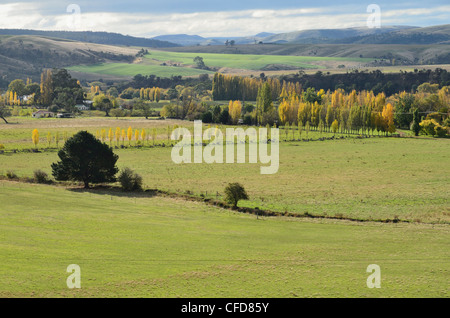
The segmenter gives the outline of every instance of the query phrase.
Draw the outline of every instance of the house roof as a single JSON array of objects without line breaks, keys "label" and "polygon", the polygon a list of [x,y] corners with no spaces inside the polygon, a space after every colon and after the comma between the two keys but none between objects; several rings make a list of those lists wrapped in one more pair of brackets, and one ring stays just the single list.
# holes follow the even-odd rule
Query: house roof
[{"label": "house roof", "polygon": [[41,110],[34,112],[33,115],[36,114],[53,114],[53,112],[51,112],[43,110]]}]

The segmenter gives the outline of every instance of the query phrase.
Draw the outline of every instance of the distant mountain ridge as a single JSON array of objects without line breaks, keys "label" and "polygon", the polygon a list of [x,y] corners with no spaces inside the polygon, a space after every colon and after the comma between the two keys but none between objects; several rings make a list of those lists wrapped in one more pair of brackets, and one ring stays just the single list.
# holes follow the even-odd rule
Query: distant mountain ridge
[{"label": "distant mountain ridge", "polygon": [[450,44],[450,24],[446,25],[418,28],[410,28],[381,34],[377,34],[348,38],[340,43],[363,44],[434,44]]},{"label": "distant mountain ridge", "polygon": [[203,37],[196,35],[188,35],[184,34],[172,35],[165,35],[152,38],[163,41],[169,41],[184,46],[201,46],[224,45],[227,40],[232,41],[236,44],[254,44],[262,42],[266,44],[418,44],[450,44],[450,24],[428,27],[402,26],[386,26],[371,29],[366,27],[337,29],[318,29],[297,31],[277,34],[264,32],[252,36],[242,37]]},{"label": "distant mountain ridge", "polygon": [[278,34],[264,38],[264,42],[273,43],[311,44],[325,44],[339,42],[346,39],[369,36],[388,33],[406,29],[416,28],[409,26],[386,26],[379,28],[356,28],[334,29],[320,29],[299,31],[279,34]]},{"label": "distant mountain ridge", "polygon": [[14,36],[25,35],[40,36],[70,40],[91,43],[110,45],[137,46],[155,48],[164,48],[181,46],[178,44],[154,39],[135,37],[116,33],[85,31],[48,31],[38,30],[16,29],[0,29],[0,35],[10,35]]},{"label": "distant mountain ridge", "polygon": [[203,37],[196,35],[180,34],[168,35],[164,35],[158,36],[151,38],[160,41],[166,41],[178,44],[182,46],[197,46],[220,45],[224,45],[226,41],[233,41],[237,44],[253,44],[257,42],[261,41],[268,37],[276,35],[273,33],[263,32],[254,36],[242,37]]}]

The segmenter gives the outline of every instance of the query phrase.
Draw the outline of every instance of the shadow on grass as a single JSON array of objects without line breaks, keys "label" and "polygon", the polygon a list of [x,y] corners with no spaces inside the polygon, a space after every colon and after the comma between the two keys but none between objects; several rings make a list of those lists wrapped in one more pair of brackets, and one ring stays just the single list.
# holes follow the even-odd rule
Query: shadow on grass
[{"label": "shadow on grass", "polygon": [[151,198],[159,195],[160,191],[158,190],[150,189],[142,191],[137,191],[129,192],[123,191],[120,187],[114,186],[100,185],[96,185],[87,189],[85,188],[68,188],[69,191],[77,193],[88,193],[100,195],[120,197],[131,198]]}]

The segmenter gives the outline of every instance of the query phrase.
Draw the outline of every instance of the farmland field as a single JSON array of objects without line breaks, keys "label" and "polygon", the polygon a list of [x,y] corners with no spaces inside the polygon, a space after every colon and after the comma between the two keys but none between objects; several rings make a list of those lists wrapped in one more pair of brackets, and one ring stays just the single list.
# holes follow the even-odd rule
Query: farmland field
[{"label": "farmland field", "polygon": [[[335,297],[448,297],[449,234],[448,227],[443,225],[434,226],[421,224],[358,224],[341,221],[310,221],[275,218],[256,219],[256,217],[205,206],[200,203],[188,202],[162,197],[131,197],[113,193],[76,191],[52,186],[40,186],[0,181],[1,218],[0,227],[0,297]],[[368,264],[381,265],[383,278],[381,289],[368,289],[366,285]],[[69,290],[66,285],[66,266],[77,263],[81,268],[81,289]]]},{"label": "farmland field", "polygon": [[[250,200],[240,202],[240,206],[253,207],[279,212],[308,213],[314,215],[344,217],[367,220],[384,220],[396,218],[407,221],[430,223],[450,223],[450,194],[447,190],[450,161],[449,139],[381,138],[377,137],[360,139],[353,137],[340,140],[305,142],[282,142],[280,148],[280,171],[274,175],[260,175],[261,164],[186,164],[176,165],[171,160],[171,147],[135,148],[132,140],[130,149],[115,149],[120,158],[118,164],[120,168],[129,167],[141,174],[147,187],[178,193],[188,192],[200,197],[222,198],[224,186],[230,182],[241,182],[250,194]],[[50,174],[50,165],[57,160],[57,154],[55,150],[41,153],[21,153],[0,155],[0,173],[3,174],[10,170],[23,177],[32,176],[34,170],[41,169]],[[160,142],[167,142],[167,125],[193,125],[177,121],[113,120],[103,120],[102,128],[117,127],[139,129],[155,126],[158,130]],[[6,138],[16,130],[23,138],[21,145],[31,149],[31,124],[53,125],[55,121],[26,121],[14,127],[0,132]],[[98,129],[99,119],[76,119],[60,122],[69,127],[53,128],[52,133],[66,130],[73,133],[82,126],[94,133]],[[45,148],[46,129],[41,129],[42,147]],[[310,137],[319,137],[319,133],[313,132]]]},{"label": "farmland field", "polygon": [[[104,188],[85,190],[76,185],[39,185],[0,179],[0,297],[448,297],[450,197],[448,186],[450,152],[449,139],[375,137],[362,139],[351,136],[344,139],[320,141],[289,141],[280,143],[280,171],[274,175],[260,175],[261,164],[174,164],[171,160],[171,147],[134,147],[134,141],[124,149],[113,150],[119,155],[118,168],[130,167],[143,176],[145,188],[163,190],[175,195],[126,194],[117,190]],[[40,149],[44,150],[46,132],[72,134],[80,130],[97,131],[101,128],[157,129],[159,144],[167,142],[167,125],[191,127],[192,123],[181,121],[100,118],[50,119],[41,120],[12,118],[10,125],[0,125],[0,143],[5,143],[7,152],[0,154],[0,176],[11,170],[20,177],[31,177],[37,168],[51,174],[50,164],[58,160],[56,148],[37,153],[24,152],[10,153],[10,148],[31,149],[31,129],[38,128],[41,133]],[[242,182],[251,200],[239,202],[239,206],[325,217],[320,219],[283,217],[257,217],[186,199],[181,194],[223,200],[224,186],[230,182]],[[82,269],[82,289],[70,291],[66,285],[66,267],[77,263]],[[382,269],[382,289],[368,289],[366,267],[377,263]],[[330,219],[326,217],[358,219],[365,222]],[[376,222],[395,219],[406,222],[392,223]],[[309,138],[318,139],[318,132],[311,132]]]},{"label": "farmland field", "polygon": [[323,57],[301,56],[266,55],[240,54],[226,54],[204,53],[186,53],[159,51],[153,50],[150,54],[145,56],[147,59],[161,61],[173,61],[185,64],[193,64],[193,59],[197,56],[201,56],[207,66],[232,68],[241,69],[260,70],[271,64],[277,64],[291,66],[297,68],[319,68],[319,66],[314,64],[317,62],[329,61],[366,63],[372,61],[372,59],[356,58]]},{"label": "farmland field", "polygon": [[[194,58],[201,55],[207,67],[213,67],[219,69],[224,68],[257,71],[255,70],[296,69],[317,69],[324,68],[324,63],[342,63],[346,62],[357,63],[368,63],[373,59],[361,58],[319,57],[303,56],[263,55],[240,54],[190,53],[170,52],[153,50],[138,63],[133,64],[119,63],[108,63],[92,65],[81,65],[68,67],[69,70],[84,73],[90,73],[119,76],[133,76],[137,74],[152,74],[157,76],[168,77],[175,75],[188,76],[193,76],[208,73],[214,73],[210,71],[192,68]],[[162,66],[163,62],[167,65]]]}]

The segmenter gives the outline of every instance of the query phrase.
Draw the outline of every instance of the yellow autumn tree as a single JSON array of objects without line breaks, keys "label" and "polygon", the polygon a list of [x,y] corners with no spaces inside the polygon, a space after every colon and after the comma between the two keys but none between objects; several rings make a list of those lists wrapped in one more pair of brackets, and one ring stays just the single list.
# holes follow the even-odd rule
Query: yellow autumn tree
[{"label": "yellow autumn tree", "polygon": [[127,138],[129,142],[129,145],[131,145],[132,135],[133,135],[133,131],[131,127],[129,127],[127,133]]},{"label": "yellow autumn tree", "polygon": [[34,129],[32,133],[32,141],[35,146],[36,149],[39,142],[39,133],[37,129]]},{"label": "yellow autumn tree", "polygon": [[122,145],[123,147],[124,143],[125,139],[126,139],[126,134],[127,136],[125,129],[122,129],[121,133]]},{"label": "yellow autumn tree", "polygon": [[383,109],[382,115],[384,122],[386,131],[392,134],[392,132],[393,134],[396,130],[394,122],[394,110],[392,104],[388,103]]},{"label": "yellow autumn tree", "polygon": [[339,128],[339,124],[338,120],[334,120],[332,124],[331,123],[331,128],[334,134],[334,136],[337,132]]},{"label": "yellow autumn tree", "polygon": [[49,131],[47,134],[47,148],[50,148],[52,139],[51,133]]},{"label": "yellow autumn tree", "polygon": [[115,136],[116,145],[118,146],[119,144],[121,134],[121,130],[118,126],[116,129]]},{"label": "yellow autumn tree", "polygon": [[137,128],[135,131],[135,145],[137,146],[139,141],[140,133],[139,135],[139,131]]},{"label": "yellow autumn tree", "polygon": [[285,125],[288,120],[289,107],[289,103],[288,100],[284,99],[280,104],[278,109],[279,113],[280,120],[282,125]]},{"label": "yellow autumn tree", "polygon": [[14,94],[11,90],[9,93],[9,97],[8,101],[9,105],[14,105]]},{"label": "yellow autumn tree", "polygon": [[242,105],[240,101],[230,101],[229,104],[229,114],[231,118],[233,124],[237,124],[239,119],[240,119],[242,110]]},{"label": "yellow autumn tree", "polygon": [[108,137],[110,146],[112,145],[112,142],[114,138],[114,133],[112,128],[110,128],[108,133]]},{"label": "yellow autumn tree", "polygon": [[144,143],[147,137],[147,133],[145,129],[142,129],[141,136],[141,138],[143,142]]},{"label": "yellow autumn tree", "polygon": [[161,95],[161,91],[159,87],[155,88],[154,96],[154,100],[157,102],[161,101],[160,100]]},{"label": "yellow autumn tree", "polygon": [[105,129],[101,129],[101,141],[104,142],[105,142],[106,138],[106,131]]}]

